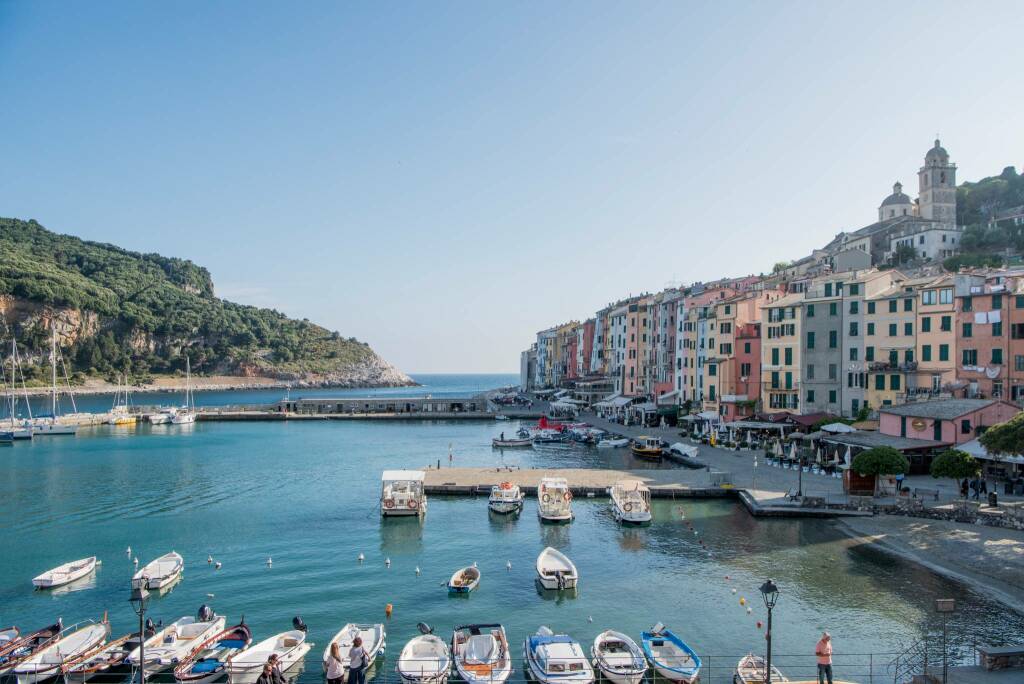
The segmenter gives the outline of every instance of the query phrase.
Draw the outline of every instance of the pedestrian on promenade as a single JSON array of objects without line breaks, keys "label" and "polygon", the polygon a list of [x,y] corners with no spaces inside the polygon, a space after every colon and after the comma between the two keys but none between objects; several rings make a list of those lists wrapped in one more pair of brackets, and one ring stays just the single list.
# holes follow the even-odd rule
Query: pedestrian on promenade
[{"label": "pedestrian on promenade", "polygon": [[357,636],[353,641],[353,644],[349,652],[349,656],[350,666],[348,684],[365,684],[365,672],[368,667],[368,655],[362,644],[362,638]]},{"label": "pedestrian on promenade", "polygon": [[902,473],[898,473],[895,478],[896,482],[896,490],[897,494],[902,494],[903,483],[905,475]]},{"label": "pedestrian on promenade", "polygon": [[282,672],[278,655],[275,653],[268,656],[268,663],[271,667],[271,673],[273,684],[287,684],[287,681]]},{"label": "pedestrian on promenade", "polygon": [[960,490],[962,498],[967,498],[968,492],[968,480],[966,477],[961,484]]},{"label": "pedestrian on promenade", "polygon": [[264,664],[262,672],[256,681],[256,684],[274,684],[273,667],[269,662]]},{"label": "pedestrian on promenade", "polygon": [[979,484],[979,490],[980,494],[987,495],[988,491],[987,482],[983,477]]},{"label": "pedestrian on promenade", "polygon": [[326,664],[326,675],[327,684],[342,684],[344,677],[344,666],[341,658],[339,644],[335,641],[330,644],[329,653]]},{"label": "pedestrian on promenade", "polygon": [[815,654],[817,658],[817,664],[818,680],[819,684],[825,684],[826,680],[828,684],[833,684],[832,663],[832,647],[831,636],[826,630],[815,646]]},{"label": "pedestrian on promenade", "polygon": [[972,493],[972,498],[977,501],[979,497],[979,482],[977,478],[973,478],[970,483],[970,489]]}]

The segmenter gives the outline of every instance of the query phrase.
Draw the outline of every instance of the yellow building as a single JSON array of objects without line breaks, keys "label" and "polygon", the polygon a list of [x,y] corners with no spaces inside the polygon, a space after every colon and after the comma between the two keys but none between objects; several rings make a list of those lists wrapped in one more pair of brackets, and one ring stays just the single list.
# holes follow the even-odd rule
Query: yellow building
[{"label": "yellow building", "polygon": [[909,386],[916,383],[917,351],[916,281],[901,281],[865,300],[865,312],[864,359],[867,370],[867,381],[865,389],[865,402],[872,408],[901,404]]},{"label": "yellow building", "polygon": [[918,362],[916,382],[916,393],[935,396],[941,392],[943,387],[956,382],[957,345],[955,328],[956,316],[954,289],[954,279],[952,275],[944,275],[917,287],[917,345],[916,358]]},{"label": "yellow building", "polygon": [[761,316],[761,398],[764,412],[790,411],[795,413],[800,411],[801,327],[803,294],[792,294],[763,305]]}]

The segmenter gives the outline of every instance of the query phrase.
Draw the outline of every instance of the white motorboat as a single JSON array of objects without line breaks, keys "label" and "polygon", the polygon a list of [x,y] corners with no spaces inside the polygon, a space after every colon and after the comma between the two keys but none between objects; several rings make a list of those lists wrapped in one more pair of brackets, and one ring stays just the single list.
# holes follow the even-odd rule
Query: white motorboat
[{"label": "white motorboat", "polygon": [[162,409],[157,413],[149,414],[146,419],[152,424],[156,425],[163,424],[169,424],[177,412],[176,406]]},{"label": "white motorboat", "polygon": [[577,568],[569,558],[558,550],[547,546],[539,555],[536,562],[536,569],[539,581],[544,589],[555,590],[572,589],[576,588],[579,577]]},{"label": "white motorboat", "polygon": [[342,627],[327,644],[323,654],[324,668],[326,672],[331,643],[338,643],[342,664],[347,673],[349,665],[349,658],[348,654],[356,637],[361,637],[362,645],[368,655],[368,660],[371,664],[386,650],[386,630],[383,624],[371,624],[349,623]]},{"label": "white motorboat", "polygon": [[33,436],[73,436],[77,434],[78,426],[74,425],[59,423],[54,419],[44,419],[33,424],[32,428]]},{"label": "white motorboat", "polygon": [[[144,665],[147,674],[154,674],[176,665],[187,657],[193,650],[224,629],[226,620],[224,616],[216,615],[206,606],[202,606],[196,617],[187,616],[178,619],[145,640]],[[125,660],[128,664],[137,669],[140,665],[140,649],[136,648]]]},{"label": "white motorboat", "polygon": [[427,497],[424,491],[424,483],[425,475],[424,471],[400,470],[387,470],[382,473],[382,484],[380,504],[381,516],[413,516],[425,514],[427,505]]},{"label": "white motorboat", "polygon": [[36,684],[47,681],[63,674],[62,669],[65,663],[105,642],[110,632],[110,625],[105,620],[99,623],[88,621],[66,628],[53,640],[16,665],[11,672],[17,680],[17,684]]},{"label": "white motorboat", "polygon": [[452,639],[452,654],[456,670],[466,684],[501,684],[510,678],[512,671],[511,655],[504,628],[499,624],[472,624],[455,627]]},{"label": "white motorboat", "polygon": [[519,486],[510,482],[503,482],[492,487],[488,502],[489,509],[497,513],[504,514],[518,512],[523,508],[524,502],[524,496]]},{"label": "white motorboat", "polygon": [[226,672],[228,659],[233,655],[249,647],[252,641],[251,629],[244,622],[226,629],[210,637],[192,649],[185,659],[181,660],[174,669],[175,680],[183,684],[211,684],[222,677]]},{"label": "white motorboat", "polygon": [[401,651],[396,670],[405,684],[445,684],[448,680],[451,668],[451,657],[449,648],[445,641],[433,634],[425,633],[411,639]]},{"label": "white motorboat", "polygon": [[108,675],[121,669],[127,668],[125,661],[132,651],[138,648],[140,642],[138,632],[122,636],[117,639],[110,641],[82,654],[78,658],[66,660],[63,668],[65,681],[80,683],[87,681],[93,677]]},{"label": "white motorboat", "polygon": [[97,565],[97,560],[95,556],[68,562],[41,574],[33,579],[33,584],[38,588],[50,588],[64,585],[79,579],[93,572]]},{"label": "white motorboat", "polygon": [[629,438],[624,437],[617,435],[610,435],[599,440],[596,444],[597,448],[620,448],[627,447],[630,442]]},{"label": "white motorboat", "polygon": [[[734,678],[734,684],[764,684],[767,680],[767,667],[765,658],[759,655],[749,654],[739,660]],[[783,683],[789,681],[774,664],[771,668],[771,681]]]},{"label": "white motorboat", "polygon": [[230,657],[227,664],[228,680],[229,684],[254,684],[261,674],[263,666],[272,654],[276,654],[279,659],[281,672],[287,671],[302,659],[314,645],[307,640],[305,630],[294,629],[277,634],[253,646]]},{"label": "white motorboat", "polygon": [[617,521],[624,523],[642,524],[650,522],[652,518],[651,509],[651,495],[650,490],[645,484],[638,480],[623,480],[612,486],[609,490],[612,512]]},{"label": "white motorboat", "polygon": [[604,677],[615,684],[639,684],[643,681],[648,668],[645,656],[639,645],[627,635],[613,630],[606,630],[596,637],[591,651],[595,665]]},{"label": "white motorboat", "polygon": [[593,670],[579,642],[564,634],[554,634],[548,627],[541,626],[536,634],[527,638],[524,643],[524,658],[528,678],[540,684],[552,684],[568,682],[575,684],[592,684],[595,679]]},{"label": "white motorboat", "polygon": [[132,579],[132,585],[149,590],[157,590],[170,585],[176,581],[182,574],[184,562],[182,556],[176,552],[172,551],[152,561],[137,571]]},{"label": "white motorboat", "polygon": [[694,650],[682,638],[658,623],[649,631],[641,632],[641,641],[644,654],[660,676],[673,682],[680,682],[684,684],[696,684],[701,666],[701,660]]},{"label": "white motorboat", "polygon": [[533,441],[529,438],[492,438],[492,447],[497,448],[515,448],[532,446]]},{"label": "white motorboat", "polygon": [[541,480],[538,490],[538,515],[541,520],[547,522],[570,522],[573,518],[571,503],[573,497],[566,479],[559,477],[546,477]]},{"label": "white motorboat", "polygon": [[465,567],[458,570],[452,575],[448,582],[447,586],[450,593],[468,593],[476,589],[480,582],[481,576],[480,570],[474,565]]}]

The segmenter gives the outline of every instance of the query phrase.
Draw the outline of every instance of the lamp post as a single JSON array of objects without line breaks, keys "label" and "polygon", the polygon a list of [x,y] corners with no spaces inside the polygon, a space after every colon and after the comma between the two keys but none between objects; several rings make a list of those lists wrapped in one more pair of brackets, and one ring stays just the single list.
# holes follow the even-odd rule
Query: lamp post
[{"label": "lamp post", "polygon": [[772,611],[776,603],[779,593],[779,589],[770,578],[759,588],[768,612],[767,619],[766,643],[767,647],[766,667],[765,684],[771,684],[772,667],[771,662],[771,641],[772,619]]},{"label": "lamp post", "polygon": [[145,684],[145,613],[149,597],[149,593],[146,588],[147,578],[144,577],[132,580],[130,602],[134,611],[139,617],[139,647],[140,651],[139,656],[139,668],[140,684]]}]

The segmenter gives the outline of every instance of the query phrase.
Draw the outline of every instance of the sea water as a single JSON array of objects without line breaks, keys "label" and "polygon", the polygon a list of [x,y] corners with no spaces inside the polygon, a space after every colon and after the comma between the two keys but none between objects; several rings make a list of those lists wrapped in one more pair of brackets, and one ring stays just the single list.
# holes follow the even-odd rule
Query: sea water
[{"label": "sea water", "polygon": [[[576,498],[574,523],[557,526],[540,524],[532,498],[519,518],[490,515],[484,498],[431,498],[425,519],[381,520],[378,507],[381,470],[438,465],[538,468],[638,466],[625,451],[572,445],[499,451],[490,448],[491,437],[516,431],[516,421],[297,421],[87,428],[74,437],[40,438],[0,449],[0,623],[34,629],[62,616],[66,624],[108,613],[116,636],[138,625],[128,600],[134,557],[142,564],[173,549],[185,556],[185,577],[171,592],[150,600],[150,616],[168,622],[208,604],[234,624],[243,617],[257,640],[291,628],[292,616],[302,616],[314,646],[300,681],[319,682],[321,649],[346,622],[387,622],[388,656],[375,672],[393,680],[395,658],[422,621],[449,639],[453,625],[474,622],[503,622],[518,662],[523,639],[543,624],[578,638],[588,650],[597,633],[610,627],[635,636],[659,620],[683,635],[705,658],[705,681],[727,681],[738,656],[764,651],[765,609],[757,586],[771,576],[782,590],[774,614],[774,660],[791,676],[813,677],[813,646],[823,628],[833,633],[836,653],[876,655],[835,657],[839,673],[864,682],[869,659],[879,677],[892,653],[921,637],[941,634],[942,622],[934,610],[935,598],[959,599],[948,629],[960,639],[1001,642],[1024,629],[1024,618],[973,592],[922,568],[852,544],[830,521],[755,519],[731,500],[655,500],[650,527],[622,527],[609,515],[607,498]],[[550,544],[573,558],[582,576],[577,593],[539,591],[534,581],[536,556]],[[70,590],[33,591],[31,578],[59,563],[92,555],[103,561],[95,576]],[[455,569],[476,562],[482,571],[481,586],[468,597],[449,597],[444,584]]]}]

